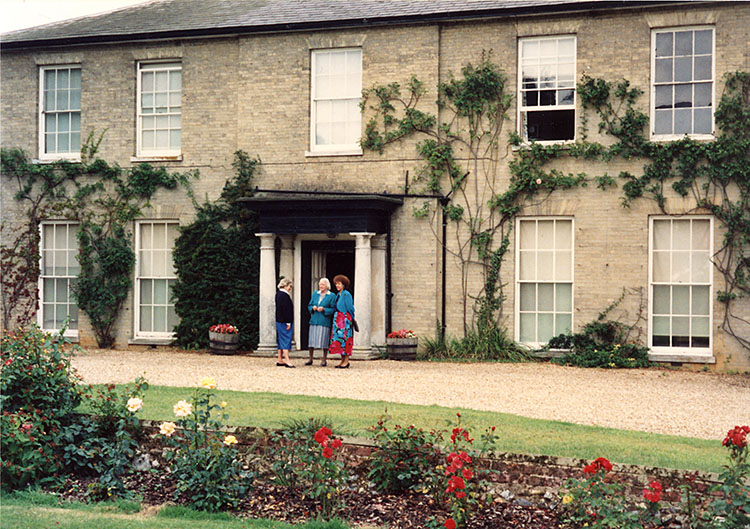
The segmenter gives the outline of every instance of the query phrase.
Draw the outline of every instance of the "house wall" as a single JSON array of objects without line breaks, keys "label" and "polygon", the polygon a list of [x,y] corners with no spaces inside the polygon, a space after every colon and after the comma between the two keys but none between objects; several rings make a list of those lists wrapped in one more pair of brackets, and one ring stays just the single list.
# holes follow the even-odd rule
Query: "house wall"
[{"label": "house wall", "polygon": [[[436,25],[382,27],[223,38],[62,48],[54,51],[4,51],[0,65],[3,86],[1,135],[3,147],[19,147],[36,154],[39,65],[74,63],[82,65],[82,134],[106,131],[99,151],[103,158],[127,167],[135,163],[136,121],[136,62],[147,59],[179,59],[183,67],[182,161],[162,162],[169,169],[180,171],[198,169],[202,175],[193,185],[197,200],[217,198],[224,181],[233,175],[232,156],[238,148],[262,159],[256,181],[259,188],[402,193],[407,172],[412,182],[421,164],[415,150],[417,136],[389,146],[383,156],[370,151],[358,156],[309,156],[310,82],[310,49],[337,47],[362,47],[363,88],[396,80],[403,86],[415,74],[429,91],[419,108],[437,114],[435,85],[459,73],[463,64],[479,62],[481,50],[491,50],[493,59],[508,75],[508,92],[516,94],[519,37],[565,34],[577,35],[577,79],[584,74],[609,80],[625,78],[645,92],[638,104],[648,113],[652,27],[710,24],[715,27],[715,92],[717,101],[723,89],[722,73],[750,68],[750,51],[742,43],[750,42],[750,6],[715,4],[712,8],[628,10],[588,15],[531,16]],[[612,315],[634,324],[642,307],[647,317],[649,216],[661,213],[653,202],[641,199],[627,209],[621,207],[619,190],[600,191],[593,186],[555,193],[543,202],[526,205],[522,216],[574,216],[574,328],[591,321],[627,288],[629,293]],[[420,336],[432,336],[441,311],[440,220],[415,220],[411,210],[425,200],[408,198],[392,218],[392,246],[393,328],[411,328]],[[463,333],[465,293],[462,284],[461,263],[449,254],[446,270],[447,326],[452,336]],[[714,302],[714,353],[717,369],[750,370],[750,354],[720,330],[722,307]],[[193,207],[185,193],[159,191],[146,217],[175,219],[186,225],[193,216]],[[503,322],[514,336],[515,239],[511,232],[512,245],[500,273],[504,289]],[[566,172],[616,175],[624,169],[639,174],[642,164],[615,160],[608,164],[563,160],[556,165]],[[12,225],[22,220],[22,207],[12,199],[12,185],[2,179],[3,220]],[[132,298],[117,323],[118,346],[126,345],[133,335]],[[476,295],[482,288],[481,270],[473,265],[467,278],[468,295]],[[689,212],[695,205],[672,196],[670,212]],[[612,142],[597,132],[595,116],[589,115],[589,140]],[[515,96],[502,137],[516,128]],[[503,162],[498,173],[499,190],[506,187],[511,175]],[[448,229],[448,250],[458,252],[453,224]],[[740,304],[738,314],[750,319],[750,302]],[[484,203],[487,195],[475,196],[470,188],[467,201]],[[81,342],[92,338],[83,321]],[[714,291],[720,288],[720,276],[714,273]],[[717,226],[714,247],[722,238]],[[645,319],[639,323],[642,333],[647,331]]]}]

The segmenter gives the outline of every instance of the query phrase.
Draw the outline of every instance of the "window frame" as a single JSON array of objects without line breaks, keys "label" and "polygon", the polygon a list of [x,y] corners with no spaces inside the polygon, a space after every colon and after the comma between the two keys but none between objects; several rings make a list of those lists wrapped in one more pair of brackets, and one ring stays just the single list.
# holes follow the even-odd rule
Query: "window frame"
[{"label": "window frame", "polygon": [[[680,140],[686,136],[696,140],[711,140],[715,139],[716,85],[716,31],[714,25],[692,25],[690,26],[681,26],[652,28],[651,33],[650,66],[650,110],[649,131],[651,141],[662,142]],[[662,33],[685,31],[699,31],[701,30],[711,30],[712,34],[711,65],[711,133],[656,134],[656,128],[656,35]],[[693,80],[688,83],[694,86],[697,81]],[[670,85],[678,84],[673,80]],[[695,52],[691,57],[695,58]]]},{"label": "window frame", "polygon": [[[79,227],[80,223],[75,221],[61,220],[44,220],[39,225],[39,271],[37,301],[38,299],[37,322],[39,328],[46,332],[58,333],[60,329],[56,328],[51,329],[45,327],[44,308],[45,293],[44,284],[44,280],[50,278],[57,278],[68,279],[77,278],[78,276],[63,275],[63,276],[44,274],[44,260],[45,240],[44,230],[45,226],[56,225],[54,226],[65,225],[70,229],[71,226]],[[71,329],[68,327],[63,335],[68,338],[77,339],[79,335],[79,328]],[[68,298],[68,305],[75,304],[77,307],[77,302],[72,298],[69,291]],[[80,308],[78,313],[79,315],[77,328],[80,324]],[[66,251],[71,250],[66,247]],[[52,251],[58,250],[53,248]]]},{"label": "window frame", "polygon": [[[515,224],[516,235],[515,240],[515,263],[514,280],[515,284],[514,299],[514,333],[515,341],[536,349],[540,348],[548,342],[521,342],[521,285],[527,283],[537,285],[541,283],[556,284],[569,283],[571,287],[570,312],[571,318],[570,329],[572,333],[575,323],[575,216],[554,215],[552,216],[529,216],[517,217]],[[566,281],[550,280],[552,281],[528,280],[521,280],[521,223],[525,221],[554,221],[570,221],[571,236],[570,249],[571,254],[570,267],[570,280]],[[538,340],[538,325],[535,333]],[[557,313],[556,309],[552,310],[553,315]],[[538,243],[538,233],[536,242]],[[536,315],[540,312],[536,310]]]},{"label": "window frame", "polygon": [[[183,66],[181,59],[165,59],[161,60],[147,60],[137,61],[136,68],[136,158],[150,159],[157,158],[169,158],[173,159],[180,158],[182,154],[182,135],[183,127],[182,116],[184,89],[182,72]],[[178,114],[168,112],[161,114],[143,114],[142,101],[142,77],[144,72],[165,70],[170,71],[179,70],[181,74],[180,89],[180,128],[180,148],[144,150],[143,143],[143,117],[162,116],[169,117]],[[176,129],[168,128],[169,132]],[[169,110],[169,101],[166,106]],[[169,86],[166,91],[169,92]]]},{"label": "window frame", "polygon": [[[577,77],[577,67],[578,37],[576,33],[565,34],[518,37],[517,42],[517,86],[516,90],[517,108],[517,132],[521,137],[524,144],[529,144],[533,142],[545,145],[574,143],[577,138],[577,105],[578,91],[576,83]],[[563,38],[572,38],[574,50],[573,55],[573,104],[566,105],[543,106],[539,105],[527,107],[524,103],[523,92],[523,63],[522,46],[524,42],[562,39]],[[555,111],[553,110],[570,110],[574,111],[573,135],[572,139],[550,140],[528,140],[526,113],[532,112]]]},{"label": "window frame", "polygon": [[[362,47],[351,46],[347,47],[310,49],[310,120],[309,151],[305,152],[307,156],[363,155],[363,151],[359,143],[362,136],[362,122],[361,113],[359,113],[359,134],[357,139],[354,143],[346,144],[318,145],[316,141],[317,107],[317,102],[319,99],[315,97],[316,91],[316,63],[318,55],[324,53],[358,51],[360,55],[360,85],[358,99],[361,103],[361,98],[363,71],[363,52]],[[342,97],[335,100],[350,100],[355,99],[350,97]],[[326,100],[334,100],[329,98]]]},{"label": "window frame", "polygon": [[[714,218],[710,215],[651,215],[649,219],[648,244],[648,303],[647,340],[650,356],[654,357],[665,356],[673,359],[681,357],[691,361],[697,358],[704,358],[708,361],[713,360],[714,332],[714,271],[712,259],[714,252]],[[707,284],[691,282],[680,284],[690,286],[696,285],[709,287],[708,297],[709,339],[709,347],[671,346],[653,346],[654,288],[654,284],[676,285],[671,280],[667,283],[662,282],[656,283],[653,278],[654,268],[654,222],[665,220],[691,220],[691,230],[693,220],[709,220],[709,280]],[[670,317],[674,314],[670,306]],[[691,318],[693,313],[689,312],[687,316]],[[673,238],[670,234],[670,244]],[[693,337],[690,331],[688,336]]]},{"label": "window frame", "polygon": [[[160,332],[150,331],[141,331],[140,327],[141,307],[141,294],[140,281],[143,279],[152,280],[156,279],[173,280],[177,279],[176,275],[159,277],[151,276],[146,277],[141,275],[141,253],[142,249],[141,232],[141,226],[145,224],[149,224],[153,225],[158,224],[180,226],[179,220],[173,219],[140,219],[135,222],[135,262],[133,296],[134,301],[133,336],[137,339],[174,339],[176,335],[173,331]],[[168,297],[166,306],[174,305]],[[171,250],[174,252],[174,246]],[[169,295],[169,289],[166,294]]]},{"label": "window frame", "polygon": [[[38,160],[45,161],[66,160],[76,162],[80,161],[81,157],[81,152],[80,148],[76,151],[49,153],[45,153],[46,139],[46,116],[44,95],[45,89],[45,78],[46,72],[53,70],[71,70],[75,69],[80,72],[81,86],[80,90],[82,95],[82,89],[83,81],[81,64],[59,64],[43,65],[39,66],[39,84],[38,107]],[[79,138],[81,134],[82,102],[82,96],[78,107],[79,118]],[[65,111],[54,111],[55,115],[64,112],[72,113],[77,111],[76,110],[69,109]]]}]

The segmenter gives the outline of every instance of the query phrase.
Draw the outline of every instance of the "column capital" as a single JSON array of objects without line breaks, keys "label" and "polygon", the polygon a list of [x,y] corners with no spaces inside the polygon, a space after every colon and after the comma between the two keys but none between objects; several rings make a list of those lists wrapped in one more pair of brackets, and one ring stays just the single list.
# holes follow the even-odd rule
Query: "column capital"
[{"label": "column capital", "polygon": [[376,234],[371,232],[350,232],[349,234],[356,237],[356,241],[355,248],[370,248],[370,244],[371,240]]},{"label": "column capital", "polygon": [[282,235],[277,235],[281,241],[281,245],[282,249],[293,249],[294,243],[296,236],[295,234],[286,234]]},{"label": "column capital", "polygon": [[254,235],[260,239],[260,249],[266,249],[274,247],[276,234],[274,233],[257,233]]},{"label": "column capital", "polygon": [[386,250],[386,235],[374,235],[371,240],[371,245],[373,249],[378,250]]}]

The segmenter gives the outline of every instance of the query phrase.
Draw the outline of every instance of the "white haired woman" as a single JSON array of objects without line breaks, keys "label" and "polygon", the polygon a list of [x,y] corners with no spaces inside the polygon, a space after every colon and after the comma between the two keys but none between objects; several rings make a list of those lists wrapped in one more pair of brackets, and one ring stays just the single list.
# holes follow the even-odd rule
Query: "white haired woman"
[{"label": "white haired woman", "polygon": [[292,341],[294,313],[293,302],[291,297],[292,281],[287,278],[282,278],[279,283],[275,299],[276,319],[276,324],[278,348],[278,357],[276,365],[291,368],[296,367],[291,362],[289,356]]},{"label": "white haired woman", "polygon": [[331,330],[333,315],[336,309],[336,297],[330,290],[331,286],[329,280],[325,277],[320,279],[319,284],[319,289],[314,292],[308,305],[308,309],[311,315],[309,330],[309,360],[304,365],[313,365],[313,359],[314,351],[317,347],[323,350],[323,359],[320,366],[326,366]]}]

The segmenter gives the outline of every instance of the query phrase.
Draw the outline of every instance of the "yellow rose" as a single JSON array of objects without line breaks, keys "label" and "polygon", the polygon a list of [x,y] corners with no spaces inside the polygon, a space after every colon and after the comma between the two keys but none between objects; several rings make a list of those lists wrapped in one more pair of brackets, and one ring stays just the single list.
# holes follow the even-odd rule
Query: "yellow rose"
[{"label": "yellow rose", "polygon": [[234,444],[235,444],[239,443],[234,435],[227,435],[224,439],[224,441],[223,441],[225,445],[230,446]]},{"label": "yellow rose", "polygon": [[221,409],[222,408],[225,408],[227,406],[227,402],[226,401],[222,401],[220,404]]},{"label": "yellow rose", "polygon": [[572,502],[573,501],[573,497],[571,495],[567,494],[563,496],[562,501],[563,504],[568,504]]},{"label": "yellow rose", "polygon": [[175,423],[171,422],[162,422],[160,426],[160,433],[167,436],[168,437],[172,435],[175,431],[176,427]]},{"label": "yellow rose", "polygon": [[214,378],[212,377],[206,377],[202,379],[201,379],[200,383],[202,387],[203,387],[210,390],[216,388],[216,383]]},{"label": "yellow rose", "polygon": [[142,399],[133,397],[135,398],[132,398],[128,399],[127,404],[127,408],[129,411],[134,413],[138,411],[142,408],[143,403]]},{"label": "yellow rose", "polygon": [[184,400],[180,400],[173,408],[174,414],[179,417],[184,417],[190,415],[192,412],[192,405]]}]

